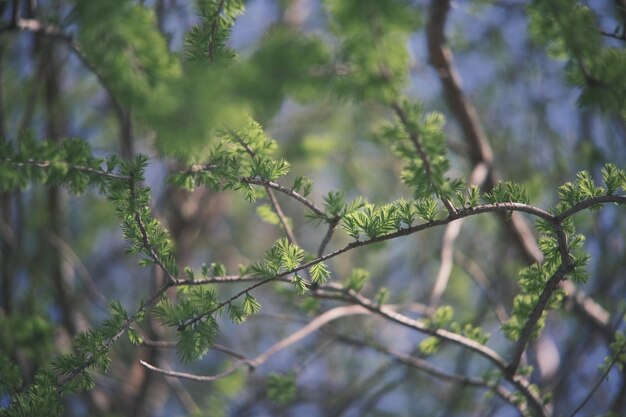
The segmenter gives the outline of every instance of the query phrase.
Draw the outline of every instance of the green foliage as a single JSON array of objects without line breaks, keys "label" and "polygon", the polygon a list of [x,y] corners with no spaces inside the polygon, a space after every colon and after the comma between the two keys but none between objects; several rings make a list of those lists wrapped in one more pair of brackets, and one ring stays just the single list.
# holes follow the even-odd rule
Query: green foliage
[{"label": "green foliage", "polygon": [[[158,320],[168,326],[177,327],[177,353],[181,360],[188,362],[201,358],[212,344],[219,331],[219,328],[213,314],[216,310],[219,302],[217,296],[214,291],[201,285],[187,288],[182,287],[179,291],[179,301],[174,305],[164,297],[154,308],[153,311]],[[247,303],[253,303],[249,299]]]},{"label": "green foliage", "polygon": [[268,376],[267,383],[267,396],[273,401],[279,404],[287,404],[295,399],[297,392],[296,379],[294,375],[290,374],[281,374],[273,373]]},{"label": "green foliage", "polygon": [[433,328],[438,328],[443,327],[449,323],[452,319],[454,314],[454,310],[452,306],[446,305],[447,306],[442,306],[436,309],[429,321],[429,326]]},{"label": "green foliage", "polygon": [[356,268],[351,271],[351,273],[346,280],[344,286],[348,289],[358,292],[361,290],[364,284],[369,278],[369,273],[367,270],[360,268]]},{"label": "green foliage", "polygon": [[[251,181],[273,181],[289,173],[290,164],[283,159],[272,159],[277,148],[276,142],[265,134],[261,126],[251,118],[247,118],[244,124],[238,129],[228,129],[221,132],[220,141],[211,146],[206,163],[192,165],[187,171],[176,173],[170,176],[169,180],[171,184],[191,190],[198,186],[204,186],[218,191],[227,190],[241,190],[250,202],[256,201],[257,196],[251,185]],[[309,184],[302,178],[300,187]],[[264,208],[261,214],[267,214]]]},{"label": "green foliage", "polygon": [[307,213],[307,219],[317,225],[323,222],[331,223],[332,222],[336,222],[348,215],[362,208],[366,203],[365,199],[360,196],[349,202],[345,201],[345,196],[342,192],[330,191],[324,198],[324,214],[320,215],[316,213],[310,212]]},{"label": "green foliage", "polygon": [[308,36],[282,25],[277,25],[270,28],[261,41],[260,46],[252,56],[236,70],[237,83],[234,87],[233,94],[243,97],[250,106],[252,114],[261,120],[265,120],[278,111],[285,96],[290,96],[298,100],[305,102],[317,97],[322,93],[327,91],[330,77],[330,52],[327,44],[318,37]]},{"label": "green foliage", "polygon": [[[106,189],[107,185],[112,180],[104,175],[111,172],[116,168],[117,164],[116,158],[103,159],[94,157],[87,143],[78,139],[69,139],[58,142],[50,141],[37,142],[31,136],[23,136],[20,140],[17,150],[9,141],[0,141],[0,190],[7,191],[18,189],[25,189],[29,184],[36,183],[54,186],[65,185],[72,193],[80,194],[90,185],[98,186],[102,189]],[[101,168],[106,161],[107,167],[106,171]]]},{"label": "green foliage", "polygon": [[11,407],[5,410],[0,410],[1,417],[21,417],[44,416],[57,417],[63,413],[63,407],[60,396],[56,389],[57,383],[57,379],[51,370],[42,370],[36,374],[34,382],[28,386],[24,391],[12,396]]},{"label": "green foliage", "polygon": [[255,209],[257,213],[260,218],[267,223],[274,225],[280,224],[280,219],[269,204],[262,204]]},{"label": "green foliage", "polygon": [[456,333],[460,334],[481,344],[485,345],[489,341],[490,334],[486,332],[478,326],[473,326],[470,322],[463,325],[455,322],[450,325],[450,330]]},{"label": "green foliage", "polygon": [[467,188],[462,191],[456,191],[456,198],[460,206],[467,208],[475,208],[479,204],[480,200],[480,190],[478,186],[473,185]]},{"label": "green foliage", "polygon": [[426,356],[432,355],[438,352],[441,346],[441,341],[436,337],[432,336],[424,339],[419,343],[418,348],[421,353]]},{"label": "green foliage", "polygon": [[261,304],[252,296],[247,292],[246,291],[242,305],[243,312],[248,316],[253,315],[259,312],[261,308]]},{"label": "green foliage", "polygon": [[196,0],[196,6],[201,22],[191,27],[185,38],[185,49],[188,55],[191,59],[207,61],[212,64],[226,65],[234,62],[236,58],[236,53],[225,45],[229,37],[236,18],[243,13],[245,7],[243,0]]},{"label": "green foliage", "polygon": [[371,204],[365,204],[362,208],[343,217],[341,225],[348,233],[351,236],[358,240],[360,236],[364,234],[371,239],[397,231],[400,227],[400,221],[396,212],[396,208],[393,204],[389,204],[382,206],[378,206]]},{"label": "green foliage", "polygon": [[576,0],[560,0],[548,2],[537,1],[529,7],[529,33],[535,42],[546,47],[550,55],[556,58],[563,59],[571,57],[577,57],[586,58],[594,54],[601,47],[601,36],[597,31],[597,24],[595,16],[591,10]]},{"label": "green foliage", "polygon": [[127,184],[121,182],[112,184],[108,199],[113,205],[120,220],[124,238],[126,240],[129,253],[136,254],[142,254],[143,258],[139,261],[139,265],[144,267],[153,264],[161,264],[171,276],[177,276],[177,268],[174,256],[173,243],[169,237],[169,233],[153,215],[149,206],[150,200],[150,189],[142,184],[144,177],[144,172],[148,162],[146,156],[140,155],[130,160],[120,163],[120,172],[130,179]]},{"label": "green foliage", "polygon": [[411,8],[408,1],[400,0],[379,1],[375,0],[325,0],[325,5],[329,12],[333,30],[342,40],[340,55],[346,70],[340,74],[334,86],[339,92],[358,98],[379,100],[384,102],[392,100],[397,97],[401,87],[407,77],[408,54],[405,47],[408,35],[419,26],[419,14]]},{"label": "green foliage", "polygon": [[386,126],[381,130],[381,135],[391,146],[393,150],[406,164],[401,174],[401,180],[412,189],[416,200],[420,200],[436,196],[448,198],[461,185],[449,180],[445,176],[450,164],[447,157],[446,136],[443,128],[444,124],[443,114],[434,112],[424,113],[421,103],[403,102],[400,107],[405,117],[398,116],[394,124]]},{"label": "green foliage", "polygon": [[125,107],[164,114],[171,108],[170,87],[181,75],[180,63],[169,51],[165,40],[156,26],[154,14],[148,9],[128,0],[114,0],[102,2],[94,2],[87,0],[76,0],[72,15],[72,23],[78,24],[77,40],[86,59],[104,81],[112,93]]},{"label": "green foliage", "polygon": [[20,369],[2,352],[0,352],[0,373],[3,377],[0,381],[0,396],[8,392],[15,390],[22,382],[22,378]]},{"label": "green foliage", "polygon": [[7,353],[14,352],[19,350],[20,354],[36,363],[44,362],[48,359],[53,347],[52,343],[54,328],[53,323],[43,314],[35,311],[9,316],[0,316],[0,350]]},{"label": "green foliage", "polygon": [[602,169],[602,174],[603,180],[607,190],[606,193],[608,195],[612,195],[621,188],[623,188],[626,184],[626,173],[622,170],[618,168],[612,163],[607,163]]},{"label": "green foliage", "polygon": [[614,340],[610,343],[609,347],[611,355],[607,356],[602,363],[599,368],[601,372],[607,372],[613,365],[622,372],[626,363],[626,335],[621,331],[617,331],[614,335]]},{"label": "green foliage", "polygon": [[535,42],[546,47],[548,54],[554,58],[568,60],[569,64],[566,79],[572,85],[583,89],[578,101],[579,105],[609,113],[621,114],[622,118],[626,116],[626,102],[624,98],[626,91],[626,83],[621,70],[626,64],[626,54],[623,48],[603,47],[602,36],[599,30],[599,16],[588,6],[577,0],[563,0],[544,2],[536,0],[529,9],[529,33]]},{"label": "green foliage", "polygon": [[526,189],[520,184],[508,181],[499,183],[494,186],[490,193],[485,194],[485,199],[492,204],[512,202],[515,203],[529,204],[530,202]]},{"label": "green foliage", "polygon": [[381,287],[378,291],[375,297],[376,305],[380,306],[384,305],[387,301],[389,297],[389,290],[385,287]]},{"label": "green foliage", "polygon": [[292,282],[293,289],[296,294],[303,295],[308,292],[309,288],[307,281],[302,277],[298,274],[296,273],[293,277],[291,282]]},{"label": "green foliage", "polygon": [[[591,175],[588,171],[582,171],[577,174],[577,181],[574,183],[568,182],[559,187],[558,194],[560,203],[556,208],[556,212],[562,212],[588,199],[601,196],[607,194],[613,194],[620,186],[623,182],[624,172],[618,169],[613,165],[608,165],[603,168],[603,178],[607,187],[607,191],[596,185]],[[601,206],[595,205],[590,208],[597,211]]]},{"label": "green foliage", "polygon": [[285,238],[281,238],[267,251],[266,251],[262,260],[249,267],[249,272],[254,276],[265,279],[270,279],[275,277],[281,273],[292,271],[300,265],[304,258],[304,251],[296,245],[291,243]]},{"label": "green foliage", "polygon": [[330,277],[330,272],[327,266],[322,262],[320,262],[313,265],[309,268],[309,272],[311,276],[312,281],[317,284],[322,284],[326,282]]},{"label": "green foliage", "polygon": [[291,188],[294,192],[299,193],[306,197],[311,193],[313,186],[313,181],[309,179],[302,176],[297,176]]},{"label": "green foliage", "polygon": [[437,202],[431,197],[416,201],[416,211],[419,217],[428,222],[435,221],[439,213],[439,208]]}]

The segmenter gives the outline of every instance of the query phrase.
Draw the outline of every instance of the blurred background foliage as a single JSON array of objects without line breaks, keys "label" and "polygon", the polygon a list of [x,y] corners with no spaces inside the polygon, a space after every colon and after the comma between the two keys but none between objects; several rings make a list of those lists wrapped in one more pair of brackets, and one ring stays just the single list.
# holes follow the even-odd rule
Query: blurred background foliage
[{"label": "blurred background foliage", "polygon": [[[287,183],[302,174],[315,182],[311,198],[320,203],[329,191],[340,190],[350,199],[360,196],[380,205],[413,193],[398,180],[403,165],[379,133],[392,114],[389,104],[403,95],[421,100],[425,109],[444,113],[452,177],[468,177],[472,167],[462,129],[444,100],[437,72],[429,65],[425,30],[430,2],[422,0],[252,0],[248,1],[120,0],[98,1],[74,0],[0,1],[0,137],[15,144],[27,136],[44,139],[79,138],[89,142],[99,155],[144,153],[151,157],[146,179],[153,192],[152,208],[172,233],[178,266],[222,262],[230,272],[258,257],[282,234],[280,227],[260,220],[259,211],[238,193],[216,193],[201,188],[188,192],[167,185],[167,174],[205,159],[219,129],[240,127],[250,113],[279,144],[277,153],[292,164]],[[624,34],[626,7],[622,1],[587,2],[574,1],[460,0],[453,4],[446,31],[466,96],[474,105],[494,152],[494,168],[500,178],[525,184],[532,203],[546,208],[556,203],[556,188],[584,168],[597,178],[605,161],[626,165],[626,60]],[[164,378],[138,365],[138,358],[206,375],[223,370],[228,357],[215,350],[191,366],[178,363],[174,349],[145,346],[138,349],[125,340],[115,346],[112,372],[98,376],[96,390],[67,399],[66,415],[123,416],[291,416],[427,416],[516,415],[498,399],[481,399],[483,392],[442,382],[402,366],[375,351],[336,341],[336,334],[391,344],[395,349],[413,352],[423,337],[365,316],[336,323],[279,355],[249,375],[245,370],[214,383],[194,383]],[[35,186],[23,192],[1,194],[1,231],[0,348],[19,370],[0,358],[1,390],[5,375],[28,382],[51,354],[66,351],[74,335],[101,322],[110,301],[117,299],[130,310],[153,292],[162,278],[156,269],[139,269],[127,254],[113,210],[94,189],[76,198],[62,189]],[[518,289],[516,273],[529,262],[496,216],[478,216],[466,221],[457,240],[450,284],[440,303],[454,306],[455,321],[482,324],[496,349],[507,346],[494,312],[478,282],[483,282],[507,312]],[[370,273],[362,291],[372,297],[385,288],[391,303],[428,302],[438,269],[443,229],[432,230],[350,252],[329,262],[334,279],[347,280],[355,267]],[[556,312],[548,318],[545,333],[527,353],[536,368],[531,379],[554,394],[556,415],[572,410],[598,377],[597,366],[609,352],[596,328],[575,315]],[[619,326],[626,304],[625,216],[614,206],[577,217],[577,225],[591,254],[591,279],[583,289],[611,313],[613,326]],[[333,304],[298,297],[278,284],[257,291],[263,311],[241,327],[224,322],[218,343],[253,356],[300,327],[311,313]],[[586,408],[586,416],[606,409],[607,402],[626,413],[626,376],[614,370]],[[303,210],[287,199],[281,200],[301,247],[314,252],[325,231],[306,221]],[[430,360],[455,372],[482,370],[484,363],[454,347],[446,347]],[[168,339],[170,335],[148,319],[141,328],[148,339]],[[339,232],[326,250],[338,249],[353,239]],[[49,25],[49,31],[18,27],[19,20]],[[217,289],[222,298],[245,287],[236,285]],[[0,406],[7,406],[9,396],[3,393]],[[211,13],[226,4],[218,19]]]}]

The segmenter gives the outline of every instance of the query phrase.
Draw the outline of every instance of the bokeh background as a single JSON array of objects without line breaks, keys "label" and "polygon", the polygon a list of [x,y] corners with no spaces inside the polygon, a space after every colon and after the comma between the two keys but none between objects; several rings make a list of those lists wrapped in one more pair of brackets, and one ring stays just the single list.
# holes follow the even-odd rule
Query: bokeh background
[{"label": "bokeh background", "polygon": [[[26,31],[3,30],[0,34],[0,136],[16,144],[26,134],[38,139],[80,138],[88,142],[98,155],[145,153],[151,157],[146,181],[153,191],[152,209],[172,233],[179,265],[197,268],[204,262],[222,262],[230,272],[258,257],[281,235],[281,228],[262,221],[255,208],[241,194],[200,189],[189,192],[166,185],[167,174],[202,159],[215,125],[251,112],[279,144],[278,153],[293,165],[289,178],[304,174],[316,183],[310,198],[318,202],[332,189],[382,204],[412,194],[398,179],[402,164],[376,132],[392,117],[389,107],[339,92],[303,73],[319,62],[336,59],[341,51],[324,3],[317,0],[248,0],[227,44],[239,55],[232,66],[212,68],[190,63],[185,54],[185,35],[199,20],[192,1],[174,0],[97,2],[91,4],[94,9],[137,3],[152,11],[157,31],[175,62],[148,87],[153,96],[115,97],[65,40]],[[414,352],[423,336],[377,319],[358,317],[336,322],[277,355],[252,373],[243,370],[217,382],[197,383],[167,378],[143,369],[138,360],[205,375],[219,372],[232,359],[212,349],[203,360],[187,366],[176,359],[175,349],[157,346],[134,347],[125,339],[113,347],[114,365],[108,374],[98,376],[96,390],[67,399],[67,416],[509,416],[517,413],[497,398],[484,398],[484,391],[443,382],[400,364],[377,352],[340,339],[338,335],[377,341],[403,352]],[[557,187],[585,168],[597,178],[604,162],[626,165],[626,124],[621,116],[579,107],[580,89],[567,84],[564,75],[568,62],[551,57],[528,38],[527,2],[512,0],[454,1],[445,30],[466,95],[475,107],[494,154],[494,168],[500,178],[524,183],[534,204],[546,208],[557,202]],[[107,318],[107,304],[116,299],[131,311],[153,292],[162,278],[153,268],[140,269],[134,257],[127,255],[113,208],[94,189],[80,196],[36,186],[25,191],[1,194],[1,235],[0,348],[20,365],[25,383],[50,356],[67,349],[73,336]],[[442,303],[454,306],[456,320],[481,324],[491,335],[490,346],[502,351],[509,345],[499,330],[496,308],[509,311],[517,288],[516,275],[529,261],[498,217],[487,215],[466,220],[454,246],[454,267]],[[568,415],[600,377],[598,366],[609,353],[606,334],[565,308],[550,314],[543,336],[529,348],[528,359],[536,367],[530,379],[555,396],[555,415]],[[365,268],[371,275],[363,291],[372,297],[385,286],[391,303],[428,302],[439,267],[443,228],[352,251],[329,262],[335,279],[345,278],[353,268]],[[620,328],[626,300],[625,216],[617,207],[610,206],[597,213],[577,216],[578,230],[587,236],[591,279],[582,289],[611,313],[611,327]],[[438,76],[428,62],[425,30],[430,2],[411,0],[413,33],[399,45],[408,51],[409,75],[402,93],[424,102],[424,108],[445,114],[452,176],[467,178],[472,168],[463,134],[445,101]],[[241,327],[223,321],[218,343],[253,357],[310,320],[306,300],[279,286],[267,286],[254,293],[264,309]],[[16,3],[22,16],[61,26],[67,35],[85,32],[74,14],[89,14],[89,1],[1,1],[2,25],[8,27]],[[604,411],[609,403],[626,413],[626,375],[614,369],[583,411],[585,416]],[[302,248],[314,252],[326,231],[306,221],[302,207],[280,198]],[[486,362],[451,346],[428,359],[447,370],[481,374]],[[297,392],[293,400],[284,404],[268,397],[268,374],[295,375]],[[597,16],[599,27],[611,32],[622,24],[619,1],[587,2]],[[172,341],[172,335],[149,319],[141,327],[146,338]],[[179,69],[186,74],[177,91],[159,92],[159,77],[168,78]],[[327,250],[339,248],[351,240],[339,231]],[[625,42],[607,37],[605,44],[622,49]],[[243,287],[218,288],[223,297]],[[0,396],[0,406],[8,405],[9,395]],[[105,12],[82,20],[108,18]],[[493,305],[478,281],[499,304]],[[335,305],[324,300],[322,310]]]}]

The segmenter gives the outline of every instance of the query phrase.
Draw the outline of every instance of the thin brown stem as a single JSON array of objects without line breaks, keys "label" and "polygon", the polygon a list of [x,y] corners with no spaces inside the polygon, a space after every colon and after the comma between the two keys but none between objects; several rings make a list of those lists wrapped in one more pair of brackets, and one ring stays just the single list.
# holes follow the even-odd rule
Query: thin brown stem
[{"label": "thin brown stem", "polygon": [[240,180],[242,183],[258,185],[271,188],[284,194],[296,200],[306,206],[310,210],[314,213],[319,216],[325,216],[324,211],[318,207],[312,202],[305,197],[296,192],[281,185],[272,181],[266,180],[260,178],[246,177],[241,177]]},{"label": "thin brown stem", "polygon": [[[426,176],[429,180],[430,184],[434,186],[435,182],[433,177],[431,164],[427,154],[422,146],[419,134],[412,126],[408,116],[401,104],[396,101],[391,104],[394,111],[399,118],[402,124],[422,163]],[[442,198],[443,203],[450,215],[457,213],[451,202],[446,198]]]}]

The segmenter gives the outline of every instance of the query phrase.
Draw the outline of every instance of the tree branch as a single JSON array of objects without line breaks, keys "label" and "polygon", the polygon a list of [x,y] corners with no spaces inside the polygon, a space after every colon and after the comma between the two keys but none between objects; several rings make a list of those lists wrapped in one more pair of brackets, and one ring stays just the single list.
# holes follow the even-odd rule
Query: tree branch
[{"label": "tree branch", "polygon": [[490,382],[479,378],[447,372],[435,366],[423,359],[377,344],[368,341],[356,339],[344,335],[336,334],[335,336],[339,341],[360,347],[364,347],[372,349],[393,359],[403,364],[440,379],[447,382],[468,386],[482,387],[494,392],[494,393],[514,407],[524,416],[531,416],[523,405],[518,405],[516,398],[511,392],[499,384],[494,384]]},{"label": "tree branch", "polygon": [[141,217],[140,213],[136,207],[134,207],[136,198],[136,189],[135,191],[136,184],[133,177],[129,180],[130,186],[130,197],[133,202],[133,206],[132,209],[134,213],[134,219],[140,231],[144,248],[152,259],[166,275],[170,283],[177,283],[177,278],[173,274],[164,264],[159,255],[149,240],[146,228]]},{"label": "tree branch", "polygon": [[[69,169],[85,173],[117,180],[127,181],[131,179],[129,176],[125,176],[106,171],[84,166],[71,164],[66,164]],[[24,161],[16,161],[9,159],[1,159],[0,163],[7,163],[19,167],[33,166],[38,168],[47,169],[53,167],[54,163],[50,161],[29,159]]]},{"label": "tree branch", "polygon": [[[431,164],[427,154],[423,148],[420,139],[419,134],[416,130],[412,128],[411,123],[405,111],[402,107],[399,102],[395,101],[391,105],[394,111],[399,118],[406,132],[409,136],[409,138],[415,148],[424,168],[425,173],[431,185],[435,184],[432,172]],[[441,200],[451,216],[456,212],[456,211],[451,202],[447,199],[442,197]]]},{"label": "tree branch", "polygon": [[281,185],[272,181],[267,180],[259,178],[247,177],[241,177],[239,180],[243,183],[249,184],[253,184],[271,188],[276,190],[296,200],[304,205],[310,210],[314,213],[319,216],[325,216],[325,212],[305,197],[296,192]]},{"label": "tree branch", "polygon": [[[459,74],[454,65],[452,53],[447,44],[445,33],[445,26],[450,8],[450,0],[431,0],[430,13],[426,31],[430,63],[436,71],[440,79],[447,103],[461,127],[466,142],[469,146],[469,158],[474,165],[485,164],[488,170],[488,174],[483,184],[483,189],[490,190],[497,181],[497,176],[493,168],[493,153],[486,135],[483,130],[476,110],[463,91]],[[511,221],[505,223],[505,226],[518,244],[529,262],[542,262],[543,256],[537,245],[536,240],[526,221],[516,213],[512,214]],[[561,286],[566,289],[571,299],[576,303],[577,309],[590,319],[605,334],[610,334],[609,324],[606,319],[609,315],[601,306],[588,297],[578,291],[572,283],[562,281]],[[573,208],[559,215],[559,222],[577,210]]]}]

